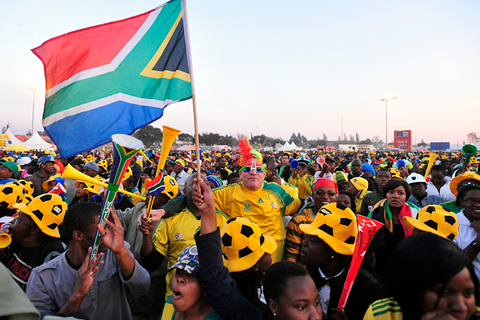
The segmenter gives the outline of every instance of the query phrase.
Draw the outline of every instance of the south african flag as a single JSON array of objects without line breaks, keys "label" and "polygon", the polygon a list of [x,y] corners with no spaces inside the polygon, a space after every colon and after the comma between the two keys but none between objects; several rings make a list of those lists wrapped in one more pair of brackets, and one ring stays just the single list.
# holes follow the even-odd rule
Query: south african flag
[{"label": "south african flag", "polygon": [[164,108],[170,104],[191,98],[192,90],[181,0],[173,0],[153,10],[137,16],[68,33],[49,40],[32,50],[44,63],[46,86],[46,97],[43,121],[45,130],[57,146],[62,156],[67,157],[89,150],[111,141],[111,136],[118,133],[131,134],[137,129],[154,121],[162,116]]}]

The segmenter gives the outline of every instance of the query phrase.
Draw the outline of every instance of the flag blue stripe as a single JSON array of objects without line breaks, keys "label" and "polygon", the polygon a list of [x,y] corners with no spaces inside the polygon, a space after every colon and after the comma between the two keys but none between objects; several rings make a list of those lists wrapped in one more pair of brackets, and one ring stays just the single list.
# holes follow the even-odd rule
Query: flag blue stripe
[{"label": "flag blue stripe", "polygon": [[[148,124],[163,116],[163,108],[157,108],[138,105],[121,101],[117,101],[110,104],[57,121],[45,127],[45,130],[57,146],[62,156],[66,158],[76,155],[82,152],[89,151],[97,147],[110,142],[113,134],[123,133],[128,135],[132,134],[135,130]],[[87,132],[86,136],[78,136],[78,132]]]}]

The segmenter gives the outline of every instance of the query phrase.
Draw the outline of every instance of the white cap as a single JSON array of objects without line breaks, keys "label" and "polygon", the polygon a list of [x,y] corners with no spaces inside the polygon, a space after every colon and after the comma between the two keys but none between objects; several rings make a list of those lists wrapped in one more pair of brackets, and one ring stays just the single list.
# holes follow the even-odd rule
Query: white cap
[{"label": "white cap", "polygon": [[23,166],[29,164],[31,161],[32,160],[28,157],[23,157],[17,160],[17,164],[20,164],[18,165]]},{"label": "white cap", "polygon": [[420,183],[427,183],[427,182],[423,176],[417,173],[412,173],[406,178],[406,182],[409,184]]}]

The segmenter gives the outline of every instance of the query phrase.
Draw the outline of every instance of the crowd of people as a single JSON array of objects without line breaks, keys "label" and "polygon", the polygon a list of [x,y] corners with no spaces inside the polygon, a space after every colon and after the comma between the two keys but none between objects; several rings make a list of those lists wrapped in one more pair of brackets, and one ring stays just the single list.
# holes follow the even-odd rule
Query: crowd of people
[{"label": "crowd of people", "polygon": [[[160,171],[156,150],[147,153],[149,158],[138,155],[128,165],[105,226],[98,224],[105,198],[106,185],[112,170],[112,154],[104,150],[88,152],[66,159],[51,152],[2,153],[0,163],[0,282],[0,317],[22,315],[31,319],[65,317],[80,319],[457,319],[480,319],[479,298],[480,254],[480,179],[477,156],[466,159],[462,152],[444,152],[434,156],[428,152],[404,152],[384,150],[365,152],[324,151],[290,152],[259,152],[244,137],[233,151],[192,153],[172,150]],[[358,224],[358,215],[367,216],[383,224],[371,241],[352,287],[344,309],[338,307],[361,228]],[[89,261],[97,229],[102,237],[98,253]],[[158,173],[160,189],[153,191],[150,183]]]}]

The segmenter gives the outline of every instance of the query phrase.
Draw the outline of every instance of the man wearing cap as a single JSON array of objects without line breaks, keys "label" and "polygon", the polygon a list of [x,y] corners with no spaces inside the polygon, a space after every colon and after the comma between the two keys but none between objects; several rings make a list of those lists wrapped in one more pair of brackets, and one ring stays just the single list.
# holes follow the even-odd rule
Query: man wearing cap
[{"label": "man wearing cap", "polygon": [[95,179],[100,180],[100,176],[98,174],[99,169],[98,164],[92,161],[85,164],[83,169],[83,173]]},{"label": "man wearing cap", "polygon": [[422,208],[429,205],[437,205],[444,202],[444,199],[438,196],[433,195],[429,195],[426,190],[427,186],[427,182],[423,176],[417,173],[411,173],[406,179],[406,181],[409,185],[411,189],[412,194],[407,201],[415,205],[421,209]]},{"label": "man wearing cap", "polygon": [[339,191],[347,191],[349,183],[347,174],[345,172],[341,171],[337,171],[334,173],[333,180],[337,185]]},{"label": "man wearing cap", "polygon": [[330,157],[325,157],[325,163],[321,166],[321,170],[315,173],[315,177],[316,179],[321,178],[325,178],[329,179],[333,181],[334,177],[334,172],[336,165],[334,160]]},{"label": "man wearing cap", "polygon": [[308,174],[309,165],[308,160],[302,159],[298,161],[299,163],[298,168],[294,170],[292,176],[288,182],[298,188],[298,193],[300,198],[305,199],[309,197],[312,193],[314,177]]},{"label": "man wearing cap", "polygon": [[17,180],[13,178],[18,172],[18,166],[15,162],[11,161],[6,161],[1,164],[0,165],[0,185],[3,185],[7,183],[16,181]]},{"label": "man wearing cap", "polygon": [[177,159],[174,164],[174,172],[172,172],[171,176],[176,180],[179,186],[179,194],[185,194],[185,183],[187,179],[190,176],[184,171],[185,165],[185,161],[182,159]]},{"label": "man wearing cap", "polygon": [[[32,269],[50,260],[64,252],[64,247],[60,240],[58,225],[62,223],[67,207],[66,203],[62,200],[60,196],[53,194],[45,194],[35,198],[27,204],[14,204],[14,208],[16,208],[20,211],[18,216],[13,222],[9,230],[12,241],[10,245],[0,251],[0,260],[8,269],[11,276],[20,286],[25,291]],[[8,229],[2,228],[0,233],[7,233]]]},{"label": "man wearing cap", "polygon": [[[124,241],[123,229],[119,220],[115,213],[111,211],[105,227],[98,224],[102,209],[102,205],[91,202],[80,202],[69,208],[65,215],[63,223],[69,243],[68,250],[56,258],[34,269],[28,282],[26,292],[29,299],[42,315],[53,315],[70,312],[79,312],[83,314],[89,319],[132,319],[131,313],[127,299],[127,292],[135,296],[141,296],[149,290],[150,278],[148,273],[133,257],[129,250],[129,244]],[[96,257],[89,265],[90,251],[98,228],[102,236]]]},{"label": "man wearing cap", "polygon": [[389,170],[385,168],[382,168],[377,171],[375,179],[376,189],[374,192],[368,193],[364,196],[362,201],[360,214],[367,216],[377,203],[383,199],[384,199],[383,193],[383,189],[385,185],[391,178],[391,174]]},{"label": "man wearing cap", "polygon": [[55,160],[51,155],[42,157],[38,160],[39,170],[32,175],[26,178],[25,180],[33,182],[34,190],[33,196],[35,197],[42,194],[46,193],[43,187],[43,183],[48,180],[50,176],[55,174],[56,170],[55,165]]}]

